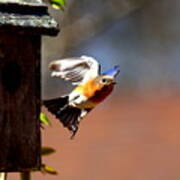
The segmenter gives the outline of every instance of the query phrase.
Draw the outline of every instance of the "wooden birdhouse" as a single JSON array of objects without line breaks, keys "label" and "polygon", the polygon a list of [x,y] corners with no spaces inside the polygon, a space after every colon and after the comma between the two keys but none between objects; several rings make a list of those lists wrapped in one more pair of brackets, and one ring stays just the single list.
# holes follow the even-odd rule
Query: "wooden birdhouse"
[{"label": "wooden birdhouse", "polygon": [[31,169],[39,169],[41,164],[40,151],[41,151],[40,128],[39,120],[41,101],[41,83],[40,72],[41,65],[40,61],[41,57],[41,35],[57,35],[58,30],[56,21],[49,16],[47,6],[40,0],[1,0],[0,3],[0,172],[21,171],[27,171]]}]

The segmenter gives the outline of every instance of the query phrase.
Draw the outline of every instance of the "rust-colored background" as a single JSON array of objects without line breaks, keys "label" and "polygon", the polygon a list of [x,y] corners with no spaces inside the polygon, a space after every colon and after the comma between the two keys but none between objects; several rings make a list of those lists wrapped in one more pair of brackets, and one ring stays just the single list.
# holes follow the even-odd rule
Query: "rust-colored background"
[{"label": "rust-colored background", "polygon": [[[52,119],[52,127],[48,127],[44,130],[42,130],[43,138],[43,144],[47,146],[51,146],[57,149],[57,153],[43,159],[43,161],[59,171],[59,176],[43,175],[39,172],[33,174],[33,179],[54,180],[85,180],[108,180],[112,179],[135,180],[179,180],[180,174],[180,122],[179,124],[180,102],[179,97],[176,93],[176,96],[164,96],[156,94],[146,97],[136,96],[132,95],[119,97],[111,96],[102,104],[93,111],[82,121],[79,132],[74,140],[69,139],[70,135],[68,131],[61,126],[57,120],[56,120],[48,113],[49,118]],[[15,176],[10,175],[10,179],[14,180]]]}]

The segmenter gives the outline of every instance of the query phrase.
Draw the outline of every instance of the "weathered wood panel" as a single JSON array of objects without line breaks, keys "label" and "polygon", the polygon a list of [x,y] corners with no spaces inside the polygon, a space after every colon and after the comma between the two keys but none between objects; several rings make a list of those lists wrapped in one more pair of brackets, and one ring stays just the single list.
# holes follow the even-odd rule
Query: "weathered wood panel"
[{"label": "weathered wood panel", "polygon": [[0,171],[21,171],[28,170],[31,168],[39,168],[40,164],[40,131],[39,124],[40,102],[40,90],[41,92],[40,83],[40,47],[41,41],[40,36],[34,36],[19,34],[12,32],[7,34],[4,32],[0,32]]}]

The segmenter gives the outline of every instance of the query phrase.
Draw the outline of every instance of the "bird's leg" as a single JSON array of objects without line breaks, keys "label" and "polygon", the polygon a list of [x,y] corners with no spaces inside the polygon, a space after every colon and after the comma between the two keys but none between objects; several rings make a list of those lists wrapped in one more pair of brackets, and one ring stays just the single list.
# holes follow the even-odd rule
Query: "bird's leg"
[{"label": "bird's leg", "polygon": [[64,110],[68,107],[68,106],[73,104],[73,101],[77,99],[79,96],[75,96],[77,97],[74,97],[74,99],[69,100],[69,102],[61,108],[59,109],[58,114],[62,113],[60,112]]},{"label": "bird's leg", "polygon": [[69,104],[67,104],[61,108],[60,109],[58,112],[58,114],[69,106]]},{"label": "bird's leg", "polygon": [[78,130],[78,126],[72,125],[71,128],[72,134],[70,138],[70,139],[74,139],[75,136]]}]

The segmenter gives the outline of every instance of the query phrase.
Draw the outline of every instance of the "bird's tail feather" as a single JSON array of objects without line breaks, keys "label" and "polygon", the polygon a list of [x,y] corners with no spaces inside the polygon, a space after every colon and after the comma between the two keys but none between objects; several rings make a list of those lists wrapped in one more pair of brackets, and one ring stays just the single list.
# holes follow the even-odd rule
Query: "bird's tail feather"
[{"label": "bird's tail feather", "polygon": [[43,103],[48,109],[50,112],[56,115],[56,113],[62,109],[66,106],[68,105],[68,98],[69,100],[68,96],[63,96],[63,97],[51,99],[49,100],[44,100]]},{"label": "bird's tail feather", "polygon": [[73,133],[71,137],[72,139],[76,133],[77,132],[80,119],[82,111],[81,109],[69,106],[68,101],[68,96],[64,96],[64,97],[57,98],[43,101],[43,103],[51,113],[55,115],[57,119],[58,118],[61,121],[63,125],[69,129]]}]

